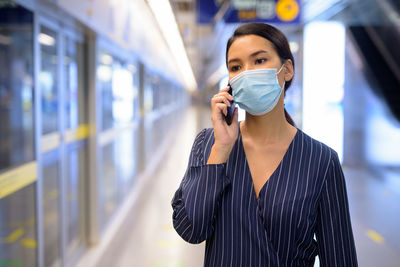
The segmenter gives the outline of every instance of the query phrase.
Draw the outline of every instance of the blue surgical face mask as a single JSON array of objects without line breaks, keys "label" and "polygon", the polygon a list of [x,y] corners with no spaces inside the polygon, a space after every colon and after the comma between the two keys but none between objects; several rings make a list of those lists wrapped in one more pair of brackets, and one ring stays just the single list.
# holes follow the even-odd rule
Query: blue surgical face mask
[{"label": "blue surgical face mask", "polygon": [[241,108],[253,115],[262,115],[271,111],[278,103],[282,90],[279,84],[277,76],[282,69],[284,65],[282,65],[278,72],[276,69],[257,69],[244,71],[232,78],[229,82],[232,88],[232,93],[234,100],[239,106]]}]

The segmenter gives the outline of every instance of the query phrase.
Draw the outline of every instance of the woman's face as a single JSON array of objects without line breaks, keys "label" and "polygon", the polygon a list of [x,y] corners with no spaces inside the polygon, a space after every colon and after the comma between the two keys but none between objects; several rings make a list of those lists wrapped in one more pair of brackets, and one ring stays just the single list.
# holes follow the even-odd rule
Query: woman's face
[{"label": "woman's face", "polygon": [[[280,69],[283,63],[277,53],[271,42],[264,38],[256,35],[246,35],[236,39],[232,44],[229,49],[227,57],[229,75],[229,79],[231,79],[240,73],[247,70],[270,68]],[[282,70],[278,75],[279,84],[283,87],[283,81],[288,79],[287,72],[286,63]],[[290,59],[288,63],[291,64]]]}]

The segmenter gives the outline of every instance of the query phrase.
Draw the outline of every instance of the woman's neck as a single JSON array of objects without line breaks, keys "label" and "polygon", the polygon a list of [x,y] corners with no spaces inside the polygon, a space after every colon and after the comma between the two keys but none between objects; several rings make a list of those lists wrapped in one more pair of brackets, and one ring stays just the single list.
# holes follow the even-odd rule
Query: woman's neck
[{"label": "woman's neck", "polygon": [[261,116],[255,116],[247,113],[245,121],[240,125],[242,134],[246,138],[250,137],[254,141],[261,144],[275,143],[281,141],[287,137],[288,135],[292,135],[292,131],[295,131],[296,129],[288,123],[285,117],[283,103],[279,103],[273,110],[266,114]]}]

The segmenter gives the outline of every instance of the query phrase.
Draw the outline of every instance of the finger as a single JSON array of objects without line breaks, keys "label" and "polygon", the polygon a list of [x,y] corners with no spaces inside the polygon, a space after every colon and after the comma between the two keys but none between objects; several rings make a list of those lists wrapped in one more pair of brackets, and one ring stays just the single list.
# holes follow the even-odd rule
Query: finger
[{"label": "finger", "polygon": [[229,99],[229,100],[233,100],[234,99],[232,95],[227,92],[220,92],[214,96],[223,96]]},{"label": "finger", "polygon": [[231,105],[229,101],[224,95],[218,95],[214,97],[213,98],[213,102],[216,103],[224,103],[228,106],[230,106]]},{"label": "finger", "polygon": [[221,89],[220,92],[225,92],[229,91],[230,87],[228,86],[226,87]]},{"label": "finger", "polygon": [[226,104],[221,103],[217,103],[216,105],[217,109],[221,112],[226,116],[227,114],[227,108]]},{"label": "finger", "polygon": [[222,92],[217,95],[222,95],[226,97],[228,99],[232,101],[233,100],[235,99],[233,97],[230,93],[226,92]]},{"label": "finger", "polygon": [[211,100],[212,103],[214,104],[218,103],[223,102],[223,96],[215,95]]},{"label": "finger", "polygon": [[219,96],[223,96],[229,100],[229,101],[233,101],[234,99],[234,98],[230,93],[226,92],[222,92],[217,95]]}]

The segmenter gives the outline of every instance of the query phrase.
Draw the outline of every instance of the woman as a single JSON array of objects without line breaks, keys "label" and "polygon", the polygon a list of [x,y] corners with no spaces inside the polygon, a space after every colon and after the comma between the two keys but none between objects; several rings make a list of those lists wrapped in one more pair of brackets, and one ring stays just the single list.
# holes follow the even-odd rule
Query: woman
[{"label": "woman", "polygon": [[[308,136],[296,127],[284,108],[284,93],[290,86],[294,73],[294,61],[286,37],[274,27],[259,23],[251,23],[240,26],[227,43],[226,58],[232,94],[228,93],[229,88],[223,89],[211,99],[213,129],[204,129],[197,135],[192,148],[188,167],[181,184],[172,201],[174,226],[179,235],[189,243],[200,243],[206,239],[205,266],[313,266],[316,255],[320,258],[321,266],[358,266],[349,213],[345,182],[337,154],[334,150]],[[232,99],[246,110],[246,118],[240,125],[237,120],[237,108],[233,114],[233,120],[229,126],[225,121],[225,115]]]}]

